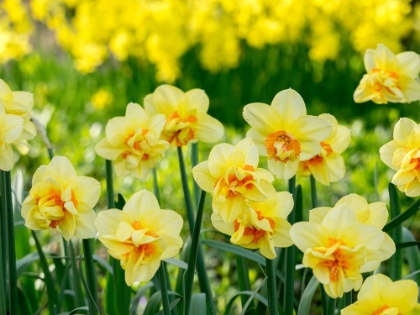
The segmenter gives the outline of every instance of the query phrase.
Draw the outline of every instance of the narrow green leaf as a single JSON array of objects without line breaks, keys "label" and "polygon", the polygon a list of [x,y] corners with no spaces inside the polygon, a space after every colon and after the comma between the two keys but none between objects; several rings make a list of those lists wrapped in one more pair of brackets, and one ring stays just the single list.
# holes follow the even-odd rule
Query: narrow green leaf
[{"label": "narrow green leaf", "polygon": [[30,266],[32,262],[39,260],[39,255],[37,252],[33,252],[26,255],[26,256],[16,261],[16,265],[17,275],[18,279],[22,274],[22,273],[26,271],[26,269]]},{"label": "narrow green leaf", "polygon": [[[420,277],[419,273],[415,273],[420,270],[420,254],[419,250],[417,246],[412,246],[410,247],[404,248],[403,253],[408,263],[410,275],[417,283],[419,286],[420,284]],[[406,243],[417,243],[411,231],[404,227],[403,228],[402,240]]]},{"label": "narrow green leaf", "polygon": [[89,297],[92,297],[92,299],[89,299],[89,315],[96,315],[99,310],[94,309],[99,305],[97,295],[97,291],[96,276],[95,267],[93,259],[93,250],[92,246],[91,239],[83,239],[84,259],[85,265],[85,269],[87,281],[87,285],[86,290],[90,291]]},{"label": "narrow green leaf", "polygon": [[190,314],[203,314],[203,310],[205,310],[207,305],[206,301],[206,297],[205,293],[196,293],[192,295],[191,301]]},{"label": "narrow green leaf", "polygon": [[[173,300],[169,305],[169,309],[172,310],[177,306],[182,299],[181,298],[177,298]],[[162,310],[157,313],[155,314],[158,315],[163,315],[163,310]]]},{"label": "narrow green leaf", "polygon": [[137,310],[140,299],[144,296],[146,292],[154,286],[154,284],[150,282],[149,282],[138,290],[135,295],[132,301],[132,304],[130,312],[131,312],[131,315],[135,315],[137,314]]},{"label": "narrow green leaf", "polygon": [[282,307],[279,307],[279,300],[277,297],[277,289],[275,271],[274,261],[270,259],[267,258],[266,261],[267,286],[268,294],[268,304],[269,314],[279,314],[280,310],[282,315],[283,311]]},{"label": "narrow green leaf", "polygon": [[112,275],[113,275],[113,269],[111,265],[102,258],[96,255],[93,255],[93,260],[98,263],[99,266],[103,267],[106,271]]},{"label": "narrow green leaf", "polygon": [[[226,305],[224,315],[229,315],[231,311],[231,309],[237,297],[245,297],[249,296],[251,299],[251,301],[255,298],[265,305],[267,307],[268,307],[268,303],[267,299],[257,292],[259,291],[266,280],[265,278],[259,286],[258,286],[256,290],[252,291],[241,291],[233,295],[230,299]],[[249,301],[248,297],[246,301],[243,306],[243,309],[250,304],[245,304]]]},{"label": "narrow green leaf", "polygon": [[312,300],[315,292],[318,287],[319,283],[315,276],[312,276],[312,277],[307,286],[301,298],[298,309],[297,314],[298,315],[309,315],[310,313],[310,308],[312,304]]},{"label": "narrow green leaf", "polygon": [[143,315],[154,315],[159,312],[160,307],[161,303],[161,291],[157,291],[152,295],[148,301],[145,309],[143,313]]},{"label": "narrow green leaf", "polygon": [[412,241],[408,242],[404,242],[397,244],[396,245],[397,250],[403,249],[409,247],[415,246],[419,246],[420,244],[420,242],[418,241]]},{"label": "narrow green leaf", "polygon": [[[247,302],[244,306],[243,311],[242,309],[241,315],[244,315],[246,312],[249,306],[252,301],[257,295],[257,293],[261,288],[267,279],[266,277],[260,284],[252,293],[249,298]],[[260,300],[264,305],[269,306],[268,303],[269,303],[268,300]],[[284,312],[280,313],[283,314],[283,313]]]},{"label": "narrow green leaf", "polygon": [[[251,290],[251,286],[250,284],[248,267],[246,261],[244,257],[237,255],[236,254],[236,259],[237,271],[239,290],[242,292],[249,291]],[[247,299],[245,295],[241,295],[241,300],[242,306],[243,308],[247,301]]]},{"label": "narrow green leaf", "polygon": [[[24,315],[33,314],[33,312],[30,304],[28,299],[23,291],[19,288],[18,289],[18,293],[19,311],[19,315]],[[4,314],[6,314],[5,312]]]},{"label": "narrow green leaf", "polygon": [[161,264],[158,270],[158,275],[161,289],[161,293],[163,310],[164,315],[170,315],[170,309],[168,292],[166,275],[164,262],[161,262]]},{"label": "narrow green leaf", "polygon": [[[89,314],[96,314],[96,312],[100,313],[99,307],[97,303],[97,301],[94,297],[88,283],[87,283],[85,278],[83,272],[80,272],[81,280],[82,283],[86,293],[89,304],[88,311],[89,309]],[[82,270],[82,258],[83,257],[79,256],[79,269]]]},{"label": "narrow green leaf", "polygon": [[57,315],[72,315],[85,314],[89,314],[89,311],[87,306],[84,306],[76,308],[69,312],[62,312]]},{"label": "narrow green leaf", "polygon": [[[397,251],[389,258],[389,274],[390,278],[394,281],[401,279],[402,273],[402,251]],[[389,189],[390,203],[390,208],[391,218],[395,218],[399,216],[401,212],[399,202],[397,191],[394,185],[390,182],[388,189]],[[390,236],[391,236],[395,244],[400,244],[402,239],[402,228],[401,223],[399,225],[394,227],[390,232]]]},{"label": "narrow green leaf", "polygon": [[163,261],[169,264],[173,265],[185,270],[188,268],[188,264],[181,260],[173,258],[168,258]]},{"label": "narrow green leaf", "polygon": [[387,232],[402,224],[405,221],[415,214],[417,213],[417,212],[420,208],[420,199],[419,199],[413,203],[408,209],[397,216],[390,221],[384,226],[383,231]]}]

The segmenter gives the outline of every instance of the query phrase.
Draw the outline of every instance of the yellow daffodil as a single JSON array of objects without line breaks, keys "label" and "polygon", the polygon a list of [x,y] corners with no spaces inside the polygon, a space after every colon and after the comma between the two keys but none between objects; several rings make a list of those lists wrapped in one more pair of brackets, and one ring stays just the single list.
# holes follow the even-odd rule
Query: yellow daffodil
[{"label": "yellow daffodil", "polygon": [[[351,209],[355,213],[359,223],[375,227],[380,230],[382,230],[386,223],[388,218],[388,211],[385,203],[381,202],[368,203],[366,199],[356,194],[351,194],[341,198],[335,205],[334,207],[344,205]],[[383,261],[389,259],[394,253],[396,249],[395,244],[392,239],[387,233],[383,233],[384,238],[381,247],[377,251],[369,253],[368,258],[369,263],[365,264],[365,268],[372,268],[376,268],[378,261]],[[321,224],[322,221],[327,214],[332,208],[328,207],[318,207],[310,211],[309,218],[310,222]],[[374,264],[370,267],[368,264]]]},{"label": "yellow daffodil", "polygon": [[18,140],[22,133],[24,126],[24,120],[19,116],[11,114],[6,114],[5,110],[3,106],[0,101],[0,170],[7,171],[11,170],[15,162],[14,155],[13,151],[10,144]]},{"label": "yellow daffodil", "polygon": [[150,170],[156,166],[158,159],[162,157],[165,150],[169,147],[169,143],[159,139],[166,121],[164,115],[160,114],[149,116],[139,104],[131,103],[127,105],[125,117],[116,117],[110,120],[106,127],[106,138],[102,140],[96,145],[95,149],[98,155],[106,159],[114,161],[115,172],[119,176],[124,176],[131,175],[142,180],[149,174]]},{"label": "yellow daffodil", "polygon": [[213,213],[211,218],[214,227],[223,233],[231,236],[231,243],[250,249],[255,249],[259,248],[261,254],[267,258],[272,259],[276,257],[275,247],[287,247],[293,245],[289,233],[291,226],[286,218],[293,209],[293,199],[291,194],[287,192],[277,192],[264,201],[260,202],[249,202],[249,207],[243,209],[242,213],[231,223],[225,223],[218,214]]},{"label": "yellow daffodil", "polygon": [[330,123],[332,127],[332,133],[327,139],[320,143],[321,147],[321,152],[310,159],[305,161],[301,161],[298,169],[297,176],[309,176],[311,173],[318,182],[324,185],[328,185],[332,182],[335,182],[343,178],[345,174],[345,166],[343,158],[341,155],[343,151],[347,148],[350,142],[351,138],[349,129],[338,124],[334,116],[327,114],[323,114],[318,116]]},{"label": "yellow daffodil", "polygon": [[219,121],[207,114],[209,103],[208,97],[204,91],[199,89],[193,89],[185,93],[178,88],[170,85],[160,85],[153,93],[146,96],[144,101],[145,103],[145,108],[149,115],[162,114],[166,117],[166,124],[162,133],[162,138],[167,141],[172,145],[180,147],[190,142],[203,141],[201,142],[212,143],[220,140],[224,132],[223,126]]},{"label": "yellow daffodil", "polygon": [[110,255],[121,262],[121,266],[125,271],[125,281],[130,287],[134,282],[141,281],[147,281],[151,279],[159,268],[161,260],[176,256],[182,245],[182,241],[180,234],[183,223],[182,217],[174,211],[161,209],[155,196],[149,192],[144,190],[134,194],[127,202],[122,211],[115,209],[106,210],[98,213],[95,224],[99,234],[99,239],[108,249]]},{"label": "yellow daffodil", "polygon": [[0,79],[0,101],[3,105],[7,114],[12,114],[20,116],[24,121],[23,130],[18,140],[29,140],[34,138],[36,134],[36,130],[35,126],[31,121],[31,113],[33,106],[34,102],[33,95],[28,92],[20,91],[12,92],[7,83]]},{"label": "yellow daffodil", "polygon": [[371,100],[378,104],[386,104],[389,102],[398,103],[409,103],[420,99],[420,83],[416,80],[420,70],[420,58],[418,54],[414,52],[405,52],[395,55],[391,51],[391,50],[382,44],[378,44],[376,50],[370,49],[367,50],[364,57],[364,62],[367,73],[363,77],[359,85],[354,92],[354,100],[358,103],[365,102]]},{"label": "yellow daffodil", "polygon": [[416,197],[420,195],[420,125],[408,118],[401,118],[394,127],[393,138],[395,139],[387,143],[380,148],[380,156],[382,161],[388,166],[397,172],[392,179],[392,183],[397,186],[400,191],[405,192],[406,195],[410,197]]},{"label": "yellow daffodil", "polygon": [[303,265],[312,269],[315,276],[324,287],[328,295],[333,298],[342,297],[343,293],[359,289],[363,280],[361,273],[371,271],[378,267],[380,262],[388,258],[395,250],[395,244],[387,242],[385,233],[375,226],[360,223],[355,211],[349,206],[345,204],[340,204],[327,211],[321,222],[314,220],[307,222],[299,222],[293,225],[290,232],[291,237],[294,243],[304,254]]},{"label": "yellow daffodil", "polygon": [[264,201],[275,190],[271,183],[274,179],[271,173],[261,168],[257,168],[259,160],[258,149],[250,138],[246,138],[241,141],[235,146],[228,144],[220,144],[215,146],[210,152],[208,161],[205,161],[195,166],[192,170],[193,176],[198,185],[205,191],[213,194],[212,205],[213,211],[221,217],[224,222],[231,223],[239,216],[243,209],[247,207],[247,200],[252,201]]},{"label": "yellow daffodil", "polygon": [[32,180],[32,187],[22,206],[22,215],[25,220],[25,225],[32,230],[44,230],[50,227],[55,228],[62,233],[63,237],[68,241],[73,236],[84,239],[93,237],[96,233],[93,223],[95,219],[96,214],[92,208],[95,206],[99,198],[101,189],[98,181],[92,178],[83,176],[77,176],[76,172],[70,161],[66,157],[60,156],[55,156],[48,165],[42,165],[35,173]]},{"label": "yellow daffodil", "polygon": [[275,96],[270,106],[262,103],[255,103],[249,104],[244,107],[244,119],[253,127],[247,132],[247,137],[252,138],[257,146],[261,156],[267,156],[269,170],[277,177],[281,179],[289,179],[296,174],[300,161],[306,161],[321,153],[321,142],[325,141],[331,134],[332,128],[330,124],[327,120],[317,117],[306,115],[306,108],[302,98],[295,90],[289,89],[280,92]]},{"label": "yellow daffodil", "polygon": [[420,305],[418,302],[418,285],[412,280],[401,280],[393,282],[390,278],[382,274],[375,274],[375,275],[368,277],[363,284],[357,296],[357,302],[354,303],[341,310],[341,315],[416,315],[420,314]]}]

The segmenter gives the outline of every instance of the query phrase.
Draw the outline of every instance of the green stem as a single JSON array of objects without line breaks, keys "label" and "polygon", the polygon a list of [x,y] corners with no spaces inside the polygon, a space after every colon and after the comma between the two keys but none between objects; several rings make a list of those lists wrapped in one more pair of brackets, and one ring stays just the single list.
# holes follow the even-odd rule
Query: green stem
[{"label": "green stem", "polygon": [[84,295],[82,290],[81,281],[80,277],[79,270],[77,267],[77,262],[75,252],[72,241],[70,240],[68,244],[69,254],[71,262],[72,267],[72,271],[73,273],[71,279],[73,289],[75,294],[74,295],[76,307],[80,307],[84,305]]},{"label": "green stem", "polygon": [[[294,245],[293,245],[286,249],[286,264],[285,280],[284,303],[284,310],[286,315],[293,315],[294,307],[294,281],[295,277],[294,275],[295,271],[296,259],[296,249]],[[295,186],[296,182],[295,176],[289,180],[289,192],[293,194],[293,197],[295,205],[294,208],[288,217],[288,221],[293,225],[296,221],[296,193],[297,191]]]},{"label": "green stem", "polygon": [[[237,272],[239,288],[240,291],[251,291],[251,287],[249,277],[249,273],[245,258],[241,256],[237,255],[236,254]],[[248,297],[244,295],[241,295],[241,299],[242,307],[247,303],[248,299]]]},{"label": "green stem", "polygon": [[336,299],[334,299],[330,297],[329,296],[327,302],[328,304],[328,308],[327,315],[334,315],[335,313],[336,303]]},{"label": "green stem", "polygon": [[95,268],[93,258],[93,251],[91,241],[90,239],[83,239],[83,244],[85,263],[85,268],[87,281],[87,285],[93,300],[91,301],[89,298],[89,315],[94,315],[98,314],[97,309],[98,304],[97,293],[96,279]]},{"label": "green stem", "polygon": [[[184,198],[187,212],[187,216],[189,224],[191,236],[193,235],[193,226],[195,229],[195,223],[194,212],[192,204],[190,191],[188,186],[188,182],[183,154],[181,147],[177,147],[181,176],[183,190],[184,194]],[[198,276],[199,285],[202,292],[206,293],[207,297],[207,301],[209,302],[213,314],[216,314],[216,310],[215,306],[213,302],[213,298],[211,289],[205,265],[204,256],[202,252],[202,248],[200,243],[198,243],[196,265]],[[203,197],[203,191],[201,195]]]},{"label": "green stem", "polygon": [[[389,264],[390,268],[389,273],[390,277],[393,281],[400,280],[402,275],[402,250],[397,250],[391,258]],[[390,211],[392,219],[396,217],[401,213],[400,208],[397,191],[394,185],[391,183],[389,184],[390,206]],[[402,225],[400,224],[390,231],[390,235],[395,243],[396,244],[400,244],[402,241]]]},{"label": "green stem", "polygon": [[310,180],[311,194],[312,204],[312,208],[314,208],[318,207],[318,200],[317,195],[316,182],[315,177],[314,179],[313,175],[310,175]]},{"label": "green stem", "polygon": [[[196,166],[199,162],[198,153],[198,142],[194,143],[193,142],[191,149],[191,161],[192,167]],[[195,205],[198,206],[200,196],[200,192],[201,190],[197,183],[194,180],[194,195]]]},{"label": "green stem", "polygon": [[159,203],[160,203],[160,192],[158,182],[157,172],[156,167],[152,169],[153,179],[153,183],[154,193]]},{"label": "green stem", "polygon": [[5,194],[7,205],[7,212],[8,236],[7,241],[9,266],[8,267],[10,295],[10,310],[11,314],[18,314],[18,301],[17,282],[16,259],[15,239],[14,232],[14,218],[12,198],[11,181],[11,175],[10,171],[5,172],[1,171],[4,173],[4,186],[3,190]]},{"label": "green stem", "polygon": [[[8,284],[7,286],[8,280],[7,265],[8,257],[7,259],[8,251],[8,246],[7,248],[8,240],[8,226],[7,215],[8,217],[7,208],[7,199],[6,195],[7,195],[5,179],[5,175],[3,171],[0,172],[1,198],[0,221],[1,225],[0,232],[1,236],[0,238],[1,242],[0,243],[1,251],[0,255],[1,265],[1,274],[2,282],[1,282],[3,294],[5,295],[0,298],[7,300],[8,288]],[[8,305],[4,302],[5,303],[1,303],[1,308],[7,308]],[[0,314],[7,314],[5,312]]]},{"label": "green stem", "polygon": [[352,304],[352,291],[344,293],[344,303],[343,308],[348,306]]},{"label": "green stem", "polygon": [[115,207],[114,191],[113,184],[113,170],[112,163],[110,160],[106,160],[106,189],[107,197],[108,209],[116,208]]},{"label": "green stem", "polygon": [[268,306],[269,314],[275,314],[275,315],[279,314],[278,301],[277,295],[276,280],[274,262],[273,260],[267,258],[266,261],[267,284],[268,294],[267,292],[268,302]]},{"label": "green stem", "polygon": [[166,277],[164,262],[162,260],[161,263],[159,270],[158,268],[158,274],[160,285],[162,300],[163,311],[164,315],[169,315],[171,314],[169,304],[169,300],[167,284]]}]

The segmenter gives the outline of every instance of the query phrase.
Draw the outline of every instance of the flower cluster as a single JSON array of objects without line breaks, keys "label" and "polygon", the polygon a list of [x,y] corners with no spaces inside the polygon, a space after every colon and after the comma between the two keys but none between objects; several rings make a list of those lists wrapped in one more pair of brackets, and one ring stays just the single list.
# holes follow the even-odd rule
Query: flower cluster
[{"label": "flower cluster", "polygon": [[10,171],[14,165],[15,159],[11,146],[12,143],[16,143],[34,138],[36,134],[36,130],[34,124],[30,121],[31,117],[31,113],[33,106],[33,96],[31,93],[20,91],[12,92],[6,82],[0,79],[0,163],[0,169],[4,171]]}]

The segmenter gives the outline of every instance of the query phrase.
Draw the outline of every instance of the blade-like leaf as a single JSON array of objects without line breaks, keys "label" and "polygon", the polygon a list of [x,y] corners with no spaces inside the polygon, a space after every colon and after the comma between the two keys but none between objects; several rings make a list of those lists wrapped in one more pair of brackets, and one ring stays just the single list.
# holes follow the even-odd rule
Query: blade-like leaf
[{"label": "blade-like leaf", "polygon": [[297,313],[297,315],[309,315],[310,309],[312,302],[313,297],[315,292],[318,287],[319,283],[315,276],[313,276],[307,286],[302,296],[300,301],[299,306]]}]

